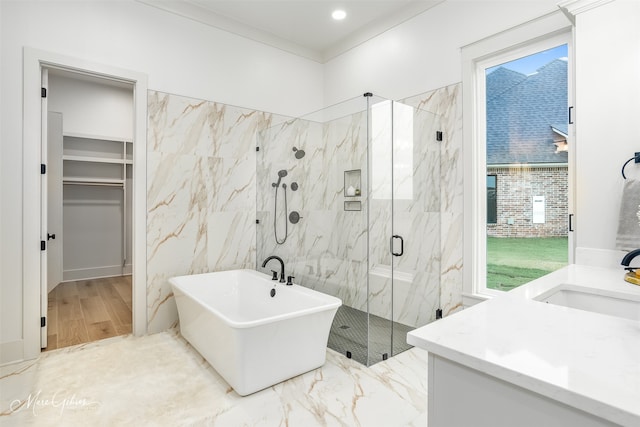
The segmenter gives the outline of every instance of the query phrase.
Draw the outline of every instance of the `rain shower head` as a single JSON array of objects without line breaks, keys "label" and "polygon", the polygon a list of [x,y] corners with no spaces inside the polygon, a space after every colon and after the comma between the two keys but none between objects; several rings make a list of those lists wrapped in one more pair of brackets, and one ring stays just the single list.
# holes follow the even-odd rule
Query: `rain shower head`
[{"label": "rain shower head", "polygon": [[298,149],[295,147],[293,147],[293,152],[294,150],[296,159],[302,159],[305,155],[306,154],[304,150]]}]

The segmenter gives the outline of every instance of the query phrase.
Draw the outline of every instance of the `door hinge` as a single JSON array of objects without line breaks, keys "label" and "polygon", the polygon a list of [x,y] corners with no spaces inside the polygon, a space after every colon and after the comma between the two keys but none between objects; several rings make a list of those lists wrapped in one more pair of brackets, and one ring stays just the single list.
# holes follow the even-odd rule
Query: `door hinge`
[{"label": "door hinge", "polygon": [[256,146],[256,152],[259,152],[260,151],[260,147],[258,146]]},{"label": "door hinge", "polygon": [[41,327],[45,327],[46,325],[46,317],[41,317]]},{"label": "door hinge", "polygon": [[436,131],[436,141],[443,141],[443,132],[441,131]]},{"label": "door hinge", "polygon": [[43,240],[41,240],[40,247],[41,251],[47,250],[46,249],[46,242]]},{"label": "door hinge", "polygon": [[43,87],[41,89],[41,96],[42,98],[46,98],[47,96],[47,89]]},{"label": "door hinge", "polygon": [[46,175],[46,164],[41,164],[41,166],[40,173],[44,175],[45,173]]},{"label": "door hinge", "polygon": [[442,309],[440,308],[439,307],[436,311],[436,320],[438,319],[442,319],[443,315]]}]

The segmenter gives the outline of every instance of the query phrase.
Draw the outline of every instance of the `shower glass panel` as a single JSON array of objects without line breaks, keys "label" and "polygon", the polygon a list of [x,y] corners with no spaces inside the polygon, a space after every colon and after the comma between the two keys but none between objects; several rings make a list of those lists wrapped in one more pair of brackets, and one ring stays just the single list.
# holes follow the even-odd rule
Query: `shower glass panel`
[{"label": "shower glass panel", "polygon": [[284,260],[287,276],[294,276],[294,283],[338,297],[343,303],[334,320],[328,345],[338,352],[368,366],[408,349],[405,332],[434,320],[439,303],[439,251],[439,214],[426,211],[440,205],[434,199],[439,193],[439,151],[434,132],[439,129],[437,115],[369,94],[357,97],[302,117],[274,119],[269,127],[258,133],[257,170],[257,269],[271,275],[269,264],[266,269],[259,267],[268,255],[278,255]]}]

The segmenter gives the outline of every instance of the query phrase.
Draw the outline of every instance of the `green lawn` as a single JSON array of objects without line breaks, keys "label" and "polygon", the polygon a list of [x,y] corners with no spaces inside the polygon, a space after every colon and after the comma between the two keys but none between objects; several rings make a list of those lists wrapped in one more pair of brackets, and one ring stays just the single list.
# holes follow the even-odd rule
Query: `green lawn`
[{"label": "green lawn", "polygon": [[568,264],[568,241],[566,237],[539,238],[501,238],[487,237],[487,287],[506,291],[556,270]]}]

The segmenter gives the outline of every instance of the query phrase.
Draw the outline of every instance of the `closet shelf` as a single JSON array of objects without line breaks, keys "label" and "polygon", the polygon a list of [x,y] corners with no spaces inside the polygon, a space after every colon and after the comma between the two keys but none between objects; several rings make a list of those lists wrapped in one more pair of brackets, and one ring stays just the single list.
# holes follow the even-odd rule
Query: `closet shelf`
[{"label": "closet shelf", "polygon": [[85,156],[69,155],[63,155],[63,160],[68,161],[86,162],[97,163],[123,164],[133,164],[132,160],[116,158],[96,157]]},{"label": "closet shelf", "polygon": [[130,143],[134,142],[131,139],[119,137],[111,136],[100,135],[88,134],[72,132],[65,132],[62,137],[68,137],[85,139],[100,140],[108,141],[123,142]]}]

